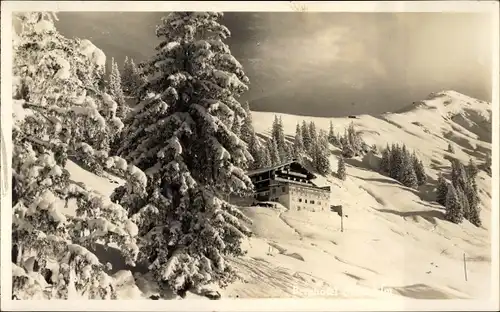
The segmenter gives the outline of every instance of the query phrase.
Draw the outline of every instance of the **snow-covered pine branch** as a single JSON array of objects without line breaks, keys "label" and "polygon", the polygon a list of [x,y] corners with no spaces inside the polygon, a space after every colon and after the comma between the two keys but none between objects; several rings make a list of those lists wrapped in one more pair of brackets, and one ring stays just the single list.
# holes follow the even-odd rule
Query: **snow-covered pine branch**
[{"label": "snow-covered pine branch", "polygon": [[[131,266],[135,263],[138,253],[136,242],[137,227],[128,217],[128,211],[122,206],[72,183],[67,172],[64,168],[68,152],[76,154],[85,160],[93,161],[100,166],[123,169],[123,162],[113,157],[112,165],[106,152],[110,136],[124,126],[115,116],[116,104],[110,96],[100,91],[99,81],[103,74],[102,64],[87,56],[89,42],[64,38],[54,28],[49,13],[23,13],[22,25],[24,30],[19,34],[14,47],[14,72],[18,86],[14,88],[16,111],[22,112],[13,127],[13,188],[15,192],[12,235],[13,241],[13,276],[13,298],[26,299],[35,297],[68,299],[82,296],[87,298],[116,299],[116,290],[106,268],[90,250],[97,242],[118,248]],[[145,177],[137,168],[131,167],[132,175],[146,185]],[[65,206],[75,204],[76,216],[64,214]]]}]

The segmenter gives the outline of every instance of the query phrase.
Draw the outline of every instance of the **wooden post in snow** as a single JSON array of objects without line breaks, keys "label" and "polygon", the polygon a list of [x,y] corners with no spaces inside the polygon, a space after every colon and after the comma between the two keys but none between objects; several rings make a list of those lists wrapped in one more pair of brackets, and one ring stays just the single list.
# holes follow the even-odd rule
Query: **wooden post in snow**
[{"label": "wooden post in snow", "polygon": [[465,281],[469,280],[468,279],[467,277],[467,273],[466,260],[465,253],[463,253],[464,269]]},{"label": "wooden post in snow", "polygon": [[342,206],[340,206],[340,210],[341,222],[341,231],[342,233],[344,229],[343,228],[343,215],[344,217]]}]

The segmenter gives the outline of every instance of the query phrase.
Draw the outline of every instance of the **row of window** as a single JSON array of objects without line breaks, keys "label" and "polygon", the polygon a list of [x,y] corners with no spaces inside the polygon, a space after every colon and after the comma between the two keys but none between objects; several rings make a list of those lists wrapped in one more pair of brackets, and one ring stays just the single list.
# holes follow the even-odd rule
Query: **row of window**
[{"label": "row of window", "polygon": [[[311,200],[310,199],[309,204],[315,204],[315,200]],[[298,202],[300,203],[302,202],[302,198],[298,198]],[[304,199],[304,203],[308,203],[308,200],[306,199]],[[320,205],[321,205],[321,201],[318,201],[317,204]]]},{"label": "row of window", "polygon": [[324,194],[320,192],[316,191],[312,191],[297,190],[291,189],[289,193],[293,195],[296,194],[302,195],[303,194],[307,195],[313,193],[311,194],[325,199],[327,199],[329,196],[326,194]]},{"label": "row of window", "polygon": [[[282,190],[283,193],[286,192],[286,186],[285,188],[283,185]],[[272,191],[273,194],[276,194],[276,188],[273,188]]]}]

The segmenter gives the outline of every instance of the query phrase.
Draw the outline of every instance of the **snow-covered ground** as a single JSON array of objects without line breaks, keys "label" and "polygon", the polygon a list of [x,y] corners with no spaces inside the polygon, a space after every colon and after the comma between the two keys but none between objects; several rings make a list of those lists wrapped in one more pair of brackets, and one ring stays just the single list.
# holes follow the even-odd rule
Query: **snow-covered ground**
[{"label": "snow-covered ground", "polygon": [[[424,163],[430,181],[417,191],[406,188],[396,181],[377,173],[362,159],[347,159],[347,181],[341,181],[332,176],[321,177],[320,184],[330,184],[332,188],[331,205],[343,205],[346,216],[344,220],[344,231],[340,232],[340,217],[332,212],[289,211],[262,207],[246,207],[241,209],[252,219],[253,237],[244,242],[248,254],[244,257],[230,260],[240,271],[241,280],[220,291],[224,297],[254,298],[298,297],[361,298],[384,298],[395,296],[432,299],[463,298],[490,298],[491,253],[490,248],[491,178],[483,171],[479,172],[478,181],[482,203],[481,216],[484,225],[479,229],[465,220],[460,226],[443,220],[444,208],[434,203],[433,189],[439,172],[448,172],[450,164],[446,157],[455,157],[466,163],[471,156],[478,164],[483,164],[487,150],[491,152],[491,104],[479,101],[451,91],[432,96],[398,113],[379,116],[362,115],[357,118],[318,118],[281,114],[286,136],[293,137],[298,122],[315,120],[317,128],[327,130],[332,119],[336,131],[342,131],[352,121],[368,144],[375,144],[381,149],[388,143],[405,143],[410,150],[415,150]],[[69,161],[67,168],[75,181],[82,183],[108,196],[122,180],[96,177]],[[119,271],[120,293],[123,298],[150,296],[140,294],[151,292],[144,281],[135,283],[128,272]],[[275,113],[252,112],[256,131],[264,135],[268,135]],[[338,149],[332,147],[331,167],[336,170]],[[455,144],[455,154],[448,154],[446,150],[449,142]],[[464,275],[464,253],[467,266],[467,282]]]}]

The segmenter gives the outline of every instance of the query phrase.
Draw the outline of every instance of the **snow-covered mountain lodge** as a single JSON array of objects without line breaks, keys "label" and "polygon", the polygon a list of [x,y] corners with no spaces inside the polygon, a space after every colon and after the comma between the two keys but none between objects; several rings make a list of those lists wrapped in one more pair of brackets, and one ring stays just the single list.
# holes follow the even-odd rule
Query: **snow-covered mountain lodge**
[{"label": "snow-covered mountain lodge", "polygon": [[271,201],[278,202],[291,210],[299,210],[304,209],[312,211],[324,210],[328,210],[330,203],[330,187],[318,187],[312,180],[316,178],[314,174],[306,168],[297,160],[293,160],[275,166],[249,171],[247,174],[251,179],[255,187],[255,199],[262,201]]}]

